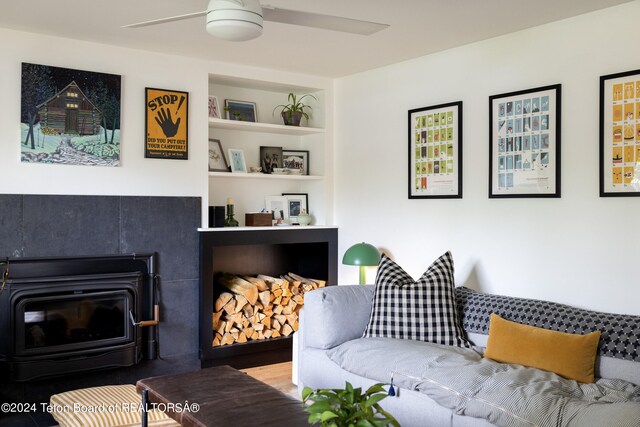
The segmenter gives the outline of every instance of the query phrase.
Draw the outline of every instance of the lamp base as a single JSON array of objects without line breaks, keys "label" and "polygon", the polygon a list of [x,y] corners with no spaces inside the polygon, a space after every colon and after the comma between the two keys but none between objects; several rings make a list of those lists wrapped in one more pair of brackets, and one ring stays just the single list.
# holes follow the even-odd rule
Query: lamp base
[{"label": "lamp base", "polygon": [[362,285],[366,284],[366,267],[364,266],[360,266],[359,269],[359,284]]}]

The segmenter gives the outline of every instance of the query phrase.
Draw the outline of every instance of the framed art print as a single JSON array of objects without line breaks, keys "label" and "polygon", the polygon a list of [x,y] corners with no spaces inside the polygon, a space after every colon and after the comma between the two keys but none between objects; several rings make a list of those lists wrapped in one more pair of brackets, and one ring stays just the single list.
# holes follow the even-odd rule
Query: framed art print
[{"label": "framed art print", "polygon": [[243,150],[237,149],[228,149],[231,172],[234,173],[247,173],[247,170],[245,158]]},{"label": "framed art print", "polygon": [[241,101],[225,99],[225,109],[227,112],[227,119],[232,120],[250,122],[257,122],[256,104],[252,102]]},{"label": "framed art print", "polygon": [[146,137],[145,146],[145,158],[188,160],[188,92],[151,88],[145,88],[145,133]]},{"label": "framed art print", "polygon": [[640,70],[636,70],[600,77],[600,112],[599,163],[600,197],[623,196],[640,196]]},{"label": "framed art print", "polygon": [[489,198],[512,197],[560,197],[560,172],[561,84],[496,95],[489,97],[489,145],[490,149],[489,164]]},{"label": "framed art print", "polygon": [[217,96],[209,96],[208,101],[208,117],[213,118],[221,118],[220,109],[218,100]]},{"label": "framed art print", "polygon": [[426,198],[462,198],[462,101],[455,102],[408,110],[408,137],[409,161],[408,174],[409,199]]},{"label": "framed art print", "polygon": [[309,151],[305,150],[295,150],[283,149],[282,157],[283,161],[283,167],[288,169],[292,172],[298,173],[302,175],[309,175]]},{"label": "framed art print", "polygon": [[308,193],[283,193],[282,196],[286,198],[287,202],[286,208],[289,221],[292,225],[298,225],[298,216],[304,211],[308,212]]},{"label": "framed art print", "polygon": [[209,139],[209,148],[208,155],[209,171],[224,172],[229,172],[229,167],[225,158],[223,149],[222,149],[220,140],[216,139]]}]

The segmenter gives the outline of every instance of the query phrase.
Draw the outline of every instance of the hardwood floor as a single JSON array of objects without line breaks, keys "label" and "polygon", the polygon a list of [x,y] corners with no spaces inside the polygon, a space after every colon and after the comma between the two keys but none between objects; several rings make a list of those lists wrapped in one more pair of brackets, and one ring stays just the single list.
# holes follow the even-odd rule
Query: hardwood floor
[{"label": "hardwood floor", "polygon": [[256,379],[270,385],[275,388],[300,400],[298,393],[297,386],[292,383],[292,362],[285,362],[276,364],[257,367],[253,368],[241,369],[241,371],[246,373]]}]

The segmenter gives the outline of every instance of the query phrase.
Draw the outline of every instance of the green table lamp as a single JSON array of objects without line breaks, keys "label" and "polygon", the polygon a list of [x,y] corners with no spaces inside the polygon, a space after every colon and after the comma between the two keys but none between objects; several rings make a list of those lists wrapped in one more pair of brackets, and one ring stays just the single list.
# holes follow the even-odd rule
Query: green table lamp
[{"label": "green table lamp", "polygon": [[360,285],[365,284],[366,278],[366,273],[365,266],[377,266],[380,260],[380,253],[377,248],[370,244],[362,242],[364,243],[359,243],[352,246],[346,251],[343,257],[342,263],[346,265],[355,265],[360,266],[359,281]]}]

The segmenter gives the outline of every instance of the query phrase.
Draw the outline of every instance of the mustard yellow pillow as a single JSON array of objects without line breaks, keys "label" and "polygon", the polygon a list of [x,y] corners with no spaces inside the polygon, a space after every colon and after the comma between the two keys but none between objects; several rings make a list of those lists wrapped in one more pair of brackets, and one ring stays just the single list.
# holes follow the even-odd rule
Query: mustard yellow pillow
[{"label": "mustard yellow pillow", "polygon": [[484,356],[499,362],[522,365],[553,372],[563,377],[585,383],[593,383],[596,357],[598,345],[601,333],[597,331],[584,335],[559,332],[522,324],[506,320],[492,312],[490,319],[490,327],[488,340]]}]

